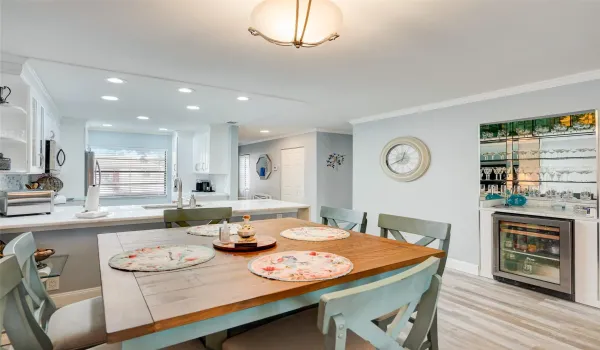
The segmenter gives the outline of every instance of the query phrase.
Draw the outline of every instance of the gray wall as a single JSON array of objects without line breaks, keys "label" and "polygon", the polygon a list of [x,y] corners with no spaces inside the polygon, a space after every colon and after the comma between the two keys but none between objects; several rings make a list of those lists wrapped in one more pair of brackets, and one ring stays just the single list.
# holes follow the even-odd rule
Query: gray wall
[{"label": "gray wall", "polygon": [[272,161],[273,166],[281,167],[281,150],[292,148],[304,147],[305,151],[305,198],[303,202],[311,206],[311,219],[315,221],[318,216],[317,209],[317,161],[316,157],[317,153],[317,133],[313,132],[296,136],[239,146],[239,155],[250,154],[250,194],[259,193],[263,193],[271,195],[275,199],[280,199],[281,193],[281,184],[280,171],[273,171],[268,180],[260,180],[255,170],[255,166],[259,156],[262,154],[268,154]]},{"label": "gray wall", "polygon": [[[479,257],[478,209],[479,180],[478,129],[480,123],[526,118],[596,108],[600,108],[600,81],[594,81],[459,106],[395,118],[354,125],[354,208],[368,210],[369,220],[368,233],[377,234],[377,214],[386,213],[452,223],[452,234],[449,257],[478,265]],[[385,175],[379,166],[380,153],[385,144],[392,139],[401,136],[412,136],[420,138],[428,145],[432,157],[430,169],[423,177],[413,182],[405,183],[395,181]]]},{"label": "gray wall", "polygon": [[[316,212],[322,205],[333,207],[352,209],[352,180],[353,158],[353,139],[352,135],[317,132],[317,203]],[[335,153],[345,155],[344,162],[341,166],[335,168],[327,167],[327,159],[331,153]]]}]

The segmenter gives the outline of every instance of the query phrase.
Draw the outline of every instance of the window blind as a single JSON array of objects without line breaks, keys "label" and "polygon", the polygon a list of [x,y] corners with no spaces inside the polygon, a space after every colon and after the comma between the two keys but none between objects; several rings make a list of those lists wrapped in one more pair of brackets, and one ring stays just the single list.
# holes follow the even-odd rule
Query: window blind
[{"label": "window blind", "polygon": [[250,176],[250,155],[240,155],[239,158],[239,197],[246,198],[246,200],[249,196]]},{"label": "window blind", "polygon": [[167,150],[133,149],[114,149],[92,148],[100,169],[96,173],[96,182],[100,181],[100,197],[149,196],[166,196],[167,192]]}]

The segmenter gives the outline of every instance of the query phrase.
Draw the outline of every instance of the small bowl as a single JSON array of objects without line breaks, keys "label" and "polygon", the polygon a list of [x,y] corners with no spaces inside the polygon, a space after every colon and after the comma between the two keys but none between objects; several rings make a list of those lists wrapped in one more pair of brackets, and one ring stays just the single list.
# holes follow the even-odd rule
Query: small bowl
[{"label": "small bowl", "polygon": [[37,249],[35,253],[34,254],[35,261],[38,262],[48,259],[51,256],[55,254],[55,250],[53,249],[48,249]]}]

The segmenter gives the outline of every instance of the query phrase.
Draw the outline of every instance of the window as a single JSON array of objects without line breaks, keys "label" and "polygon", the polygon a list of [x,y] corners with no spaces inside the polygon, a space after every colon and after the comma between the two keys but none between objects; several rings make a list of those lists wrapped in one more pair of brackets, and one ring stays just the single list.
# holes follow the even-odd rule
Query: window
[{"label": "window", "polygon": [[133,149],[116,149],[92,148],[100,169],[96,173],[96,183],[101,176],[100,197],[160,196],[166,196],[167,192],[167,150]]},{"label": "window", "polygon": [[250,187],[250,155],[240,155],[239,158],[239,197],[243,198],[248,199],[249,195]]}]

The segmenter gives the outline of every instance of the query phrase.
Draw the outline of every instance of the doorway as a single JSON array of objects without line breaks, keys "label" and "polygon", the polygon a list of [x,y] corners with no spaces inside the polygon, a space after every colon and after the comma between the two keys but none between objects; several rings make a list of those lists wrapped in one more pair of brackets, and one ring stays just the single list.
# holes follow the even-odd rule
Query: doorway
[{"label": "doorway", "polygon": [[285,149],[281,150],[281,200],[286,201],[300,203],[304,203],[305,163],[304,165],[305,153],[304,147],[299,148]]}]

